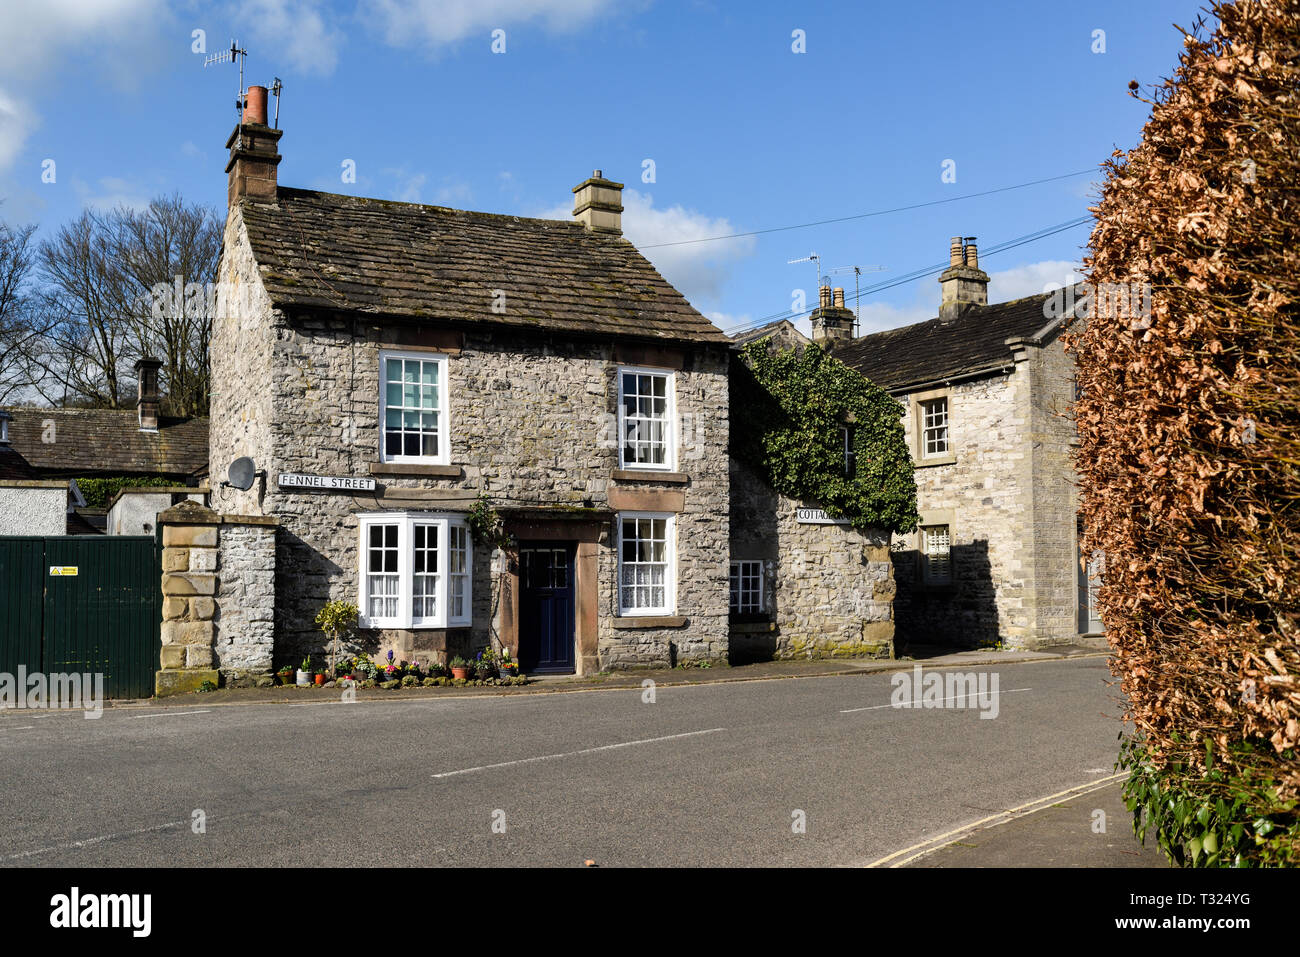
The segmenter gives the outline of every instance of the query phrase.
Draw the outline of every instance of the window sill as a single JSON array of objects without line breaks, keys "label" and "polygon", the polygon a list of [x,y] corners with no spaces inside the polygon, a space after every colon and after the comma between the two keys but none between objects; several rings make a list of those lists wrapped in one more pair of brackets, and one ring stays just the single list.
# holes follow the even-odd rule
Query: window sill
[{"label": "window sill", "polygon": [[612,627],[618,630],[630,630],[660,628],[679,628],[685,626],[687,619],[683,616],[627,616],[612,618]]},{"label": "window sill", "polygon": [[950,455],[941,457],[933,457],[918,459],[914,462],[914,468],[922,468],[955,464],[957,460],[956,455]]},{"label": "window sill", "polygon": [[734,634],[762,634],[771,633],[776,630],[775,622],[769,619],[757,621],[743,621],[733,617],[729,624],[729,631]]},{"label": "window sill", "polygon": [[444,625],[434,624],[380,624],[372,623],[361,620],[356,626],[359,630],[374,631],[405,632],[409,631],[430,632],[467,632],[472,628],[472,623],[460,623]]},{"label": "window sill", "polygon": [[373,462],[369,464],[370,475],[415,476],[453,478],[460,479],[463,475],[463,468],[459,465],[440,465],[392,462],[385,463]]},{"label": "window sill", "polygon": [[687,473],[669,471],[616,469],[612,473],[614,481],[625,482],[650,482],[664,484],[686,484],[690,481]]}]

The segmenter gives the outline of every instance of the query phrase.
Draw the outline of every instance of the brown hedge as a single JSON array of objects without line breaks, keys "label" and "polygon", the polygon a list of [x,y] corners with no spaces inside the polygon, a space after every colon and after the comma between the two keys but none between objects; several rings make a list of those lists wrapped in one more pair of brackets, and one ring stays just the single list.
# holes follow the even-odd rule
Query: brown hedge
[{"label": "brown hedge", "polygon": [[1217,744],[1215,762],[1230,761],[1229,744],[1256,742],[1284,800],[1300,793],[1300,767],[1282,752],[1300,742],[1300,233],[1300,0],[1245,0],[1213,6],[1213,29],[1200,20],[1186,34],[1178,70],[1154,91],[1140,146],[1109,159],[1085,268],[1098,291],[1130,283],[1151,284],[1150,317],[1134,316],[1111,296],[1099,295],[1090,319],[1073,322],[1065,340],[1078,359],[1077,456],[1086,549],[1105,552],[1105,578],[1098,597],[1130,713],[1157,765],[1175,761],[1192,770],[1204,765],[1207,736]]}]

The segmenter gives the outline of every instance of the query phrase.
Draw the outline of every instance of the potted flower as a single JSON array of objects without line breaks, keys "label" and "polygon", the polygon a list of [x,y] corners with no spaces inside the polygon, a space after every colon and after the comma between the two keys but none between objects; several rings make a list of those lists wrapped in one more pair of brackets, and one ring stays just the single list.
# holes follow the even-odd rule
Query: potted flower
[{"label": "potted flower", "polygon": [[326,673],[319,671],[315,671],[313,674],[314,682],[316,686],[323,686],[327,677]]},{"label": "potted flower", "polygon": [[454,656],[450,662],[450,667],[453,679],[462,680],[468,680],[470,673],[470,665],[465,659],[460,656]]},{"label": "potted flower", "polygon": [[284,665],[277,673],[282,685],[289,685],[294,683],[294,668],[290,665]]},{"label": "potted flower", "polygon": [[296,673],[296,684],[299,686],[308,686],[311,682],[311,665],[310,656],[304,657],[300,667]]},{"label": "potted flower", "polygon": [[516,662],[512,660],[508,649],[503,649],[498,664],[501,677],[504,678],[514,677],[517,673],[518,667]]}]

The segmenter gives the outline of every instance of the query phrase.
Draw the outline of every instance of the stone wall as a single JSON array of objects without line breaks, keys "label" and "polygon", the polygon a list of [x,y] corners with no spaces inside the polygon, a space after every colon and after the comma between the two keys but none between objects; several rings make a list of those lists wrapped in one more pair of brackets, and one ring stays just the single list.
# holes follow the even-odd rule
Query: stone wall
[{"label": "stone wall", "polygon": [[819,506],[779,495],[748,466],[731,459],[731,560],[763,560],[768,622],[738,621],[732,625],[733,654],[738,658],[855,657],[893,657],[893,602],[895,591],[888,533],[883,530],[863,532],[846,525],[800,523],[798,509]]},{"label": "stone wall", "polygon": [[161,513],[158,518],[162,531],[162,611],[160,669],[156,674],[155,691],[158,696],[197,691],[205,681],[217,686],[220,677],[213,665],[213,644],[220,516],[197,503],[186,502]]},{"label": "stone wall", "polygon": [[974,647],[1001,641],[1009,648],[1029,648],[1070,641],[1076,637],[1075,496],[1069,453],[1073,425],[1066,415],[1073,391],[1072,364],[1057,337],[1040,344],[1022,341],[1009,361],[1010,371],[953,384],[949,389],[949,430],[954,454],[942,464],[928,465],[917,456],[917,393],[895,396],[905,404],[904,427],[913,455],[922,525],[949,524],[952,537],[952,583],[930,586],[922,580],[919,532],[892,538],[899,592],[895,612],[901,641]]},{"label": "stone wall", "polygon": [[214,652],[216,665],[227,681],[237,681],[252,675],[270,673],[273,662],[276,541],[276,525],[273,519],[254,519],[225,515],[219,530],[219,557],[214,628]]},{"label": "stone wall", "polygon": [[[322,315],[286,318],[257,295],[251,297],[264,308],[260,329],[230,319],[214,324],[211,471],[219,476],[238,455],[250,455],[269,478],[246,492],[214,487],[213,506],[223,511],[276,516],[280,520],[276,565],[275,659],[278,665],[321,650],[323,640],[312,619],[328,599],[358,601],[358,513],[390,509],[465,512],[481,491],[499,507],[609,507],[611,489],[624,488],[653,495],[684,493],[677,516],[677,614],[687,621],[631,630],[615,629],[616,529],[599,546],[599,654],[602,668],[664,663],[675,658],[725,658],[727,643],[727,357],[722,349],[677,352],[677,409],[688,424],[678,463],[684,485],[617,478],[615,370],[619,364],[664,365],[663,350],[491,329],[461,333],[447,328],[389,325]],[[280,471],[367,477],[379,461],[379,352],[383,347],[448,354],[451,469],[378,469],[374,494],[346,495],[282,491],[274,484]],[[360,636],[370,648],[420,651],[442,661],[462,647],[485,647],[492,635],[497,593],[492,554],[474,548],[472,632],[422,633],[377,632]],[[222,276],[231,282],[258,282],[237,215],[228,224]]]}]

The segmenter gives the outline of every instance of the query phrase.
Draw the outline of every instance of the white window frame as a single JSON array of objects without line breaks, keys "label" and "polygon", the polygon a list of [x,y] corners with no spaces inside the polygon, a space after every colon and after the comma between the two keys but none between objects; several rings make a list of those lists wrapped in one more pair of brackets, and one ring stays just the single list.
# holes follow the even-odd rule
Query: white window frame
[{"label": "white window frame", "polygon": [[[618,533],[617,537],[616,598],[619,617],[638,617],[674,615],[676,605],[677,556],[676,537],[676,513],[627,511],[617,513]],[[667,550],[664,589],[664,605],[659,607],[629,608],[623,604],[623,567],[624,521],[633,519],[658,519],[666,521],[664,537]]]},{"label": "white window frame", "polygon": [[[359,626],[365,628],[405,628],[412,629],[466,627],[472,624],[473,568],[473,544],[464,515],[452,513],[391,511],[358,514],[359,536],[357,603],[360,611]],[[376,525],[396,525],[398,529],[397,541],[398,561],[398,602],[396,616],[368,616],[368,586],[369,530]],[[434,616],[417,617],[413,614],[414,530],[418,524],[435,527],[438,559],[438,571],[435,595],[436,612]],[[465,529],[467,592],[463,616],[450,616],[450,530],[453,526]]]},{"label": "white window frame", "polygon": [[[729,592],[729,610],[736,614],[763,614],[766,610],[766,587],[764,561],[756,559],[742,559],[730,561],[730,584],[738,587],[739,601],[732,607]],[[745,587],[744,589],[745,567],[750,565],[757,566],[757,598],[755,607],[746,607],[744,603]]]},{"label": "white window frame", "polygon": [[[923,566],[923,575],[925,583],[935,585],[948,585],[952,583],[952,548],[953,540],[951,524],[938,523],[927,525],[922,525],[919,530],[920,536],[919,545]],[[946,551],[944,555],[944,572],[942,576],[937,576],[932,569],[931,560],[931,532],[942,528],[946,542]]]},{"label": "white window frame", "polygon": [[[445,465],[450,464],[450,416],[448,379],[449,365],[448,356],[442,353],[394,350],[381,350],[379,354],[379,412],[378,425],[380,461],[386,463],[403,463]],[[438,454],[434,456],[420,455],[388,454],[386,450],[386,421],[388,409],[386,367],[389,359],[435,362],[438,366]]]},{"label": "white window frame", "polygon": [[[674,471],[676,467],[678,433],[676,404],[676,371],[669,369],[619,365],[616,370],[617,412],[617,435],[620,469],[635,470]],[[626,445],[625,440],[626,432],[623,381],[624,375],[648,375],[666,378],[665,396],[666,404],[664,424],[664,463],[660,464],[625,460]]]},{"label": "white window frame", "polygon": [[[918,443],[921,459],[947,458],[952,456],[951,411],[951,395],[942,394],[927,397],[918,401]],[[940,402],[944,405],[942,426],[927,427],[928,412],[926,407]],[[941,450],[930,451],[926,432],[938,430],[941,427],[943,431],[943,446]]]}]

